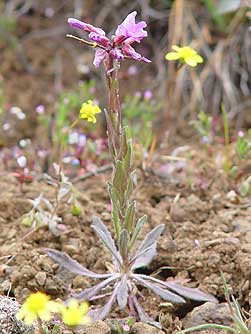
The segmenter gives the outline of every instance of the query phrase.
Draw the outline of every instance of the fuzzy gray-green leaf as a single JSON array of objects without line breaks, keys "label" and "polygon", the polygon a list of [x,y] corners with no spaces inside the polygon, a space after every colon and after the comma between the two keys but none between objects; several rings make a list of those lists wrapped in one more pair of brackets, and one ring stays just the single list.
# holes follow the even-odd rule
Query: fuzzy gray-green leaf
[{"label": "fuzzy gray-green leaf", "polygon": [[140,245],[135,255],[135,257],[143,251],[148,248],[156,242],[159,237],[162,233],[165,227],[165,225],[163,224],[161,224],[157,226],[148,233],[145,238]]},{"label": "fuzzy gray-green leaf", "polygon": [[128,231],[126,229],[122,229],[122,230],[120,234],[119,243],[119,247],[120,253],[123,259],[126,259],[128,255],[128,251],[129,237]]},{"label": "fuzzy gray-green leaf", "polygon": [[114,257],[120,266],[122,265],[122,260],[120,255],[116,248],[114,241],[112,238],[110,233],[106,227],[101,220],[97,217],[93,217],[93,222],[91,226],[96,232],[100,238],[100,239],[106,247],[111,253]]},{"label": "fuzzy gray-green leaf", "polygon": [[126,306],[128,298],[128,291],[127,280],[127,276],[128,275],[124,274],[121,279],[118,285],[117,297],[117,301],[120,308],[120,309],[124,309]]},{"label": "fuzzy gray-green leaf", "polygon": [[129,249],[133,249],[131,248],[133,247],[136,240],[141,230],[146,223],[147,221],[147,216],[145,215],[138,219],[138,220],[132,235],[129,246]]},{"label": "fuzzy gray-green leaf", "polygon": [[129,206],[126,211],[125,218],[124,228],[130,233],[132,232],[134,225],[134,220],[136,209],[136,202],[134,201],[133,200]]},{"label": "fuzzy gray-green leaf", "polygon": [[47,249],[47,252],[50,258],[63,267],[67,269],[73,273],[93,278],[106,278],[111,277],[111,274],[98,274],[91,271],[87,269],[80,264],[75,260],[65,253],[52,249]]}]

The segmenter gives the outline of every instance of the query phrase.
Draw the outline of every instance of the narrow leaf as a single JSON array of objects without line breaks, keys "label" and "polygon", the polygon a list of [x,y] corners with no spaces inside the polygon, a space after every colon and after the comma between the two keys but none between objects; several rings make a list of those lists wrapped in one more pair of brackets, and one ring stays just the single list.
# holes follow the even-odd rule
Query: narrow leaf
[{"label": "narrow leaf", "polygon": [[118,279],[119,277],[119,275],[114,274],[114,275],[95,285],[90,288],[85,289],[79,293],[78,294],[74,294],[73,297],[80,300],[91,300],[99,291],[107,286],[112,282]]},{"label": "narrow leaf", "polygon": [[115,167],[115,172],[113,180],[113,185],[120,193],[121,196],[122,194],[121,192],[125,193],[126,183],[126,176],[125,174],[123,162],[117,159]]},{"label": "narrow leaf", "polygon": [[134,225],[134,220],[136,209],[136,201],[132,201],[128,208],[127,208],[125,216],[125,221],[124,228],[130,233],[132,232]]},{"label": "narrow leaf", "polygon": [[47,249],[47,253],[50,258],[51,258],[57,263],[63,267],[67,269],[73,273],[89,277],[96,278],[106,278],[111,277],[111,274],[98,274],[91,271],[87,269],[80,264],[75,260],[65,253],[55,250],[51,249]]},{"label": "narrow leaf", "polygon": [[222,325],[218,324],[200,324],[202,325],[195,326],[185,329],[181,331],[176,332],[176,334],[180,334],[187,333],[195,331],[197,331],[211,329],[216,329],[225,330],[230,332],[236,334],[236,329],[232,328],[229,326]]},{"label": "narrow leaf", "polygon": [[189,299],[200,301],[208,301],[216,303],[218,302],[216,298],[209,294],[203,292],[196,288],[191,288],[185,287],[180,284],[176,282],[165,282],[150,276],[139,274],[138,275],[139,277],[157,284],[169,289],[182,296]]},{"label": "narrow leaf", "polygon": [[125,198],[130,198],[133,190],[136,183],[136,172],[134,171],[132,171],[129,176],[129,180],[128,178],[125,194]]},{"label": "narrow leaf", "polygon": [[127,276],[128,275],[125,275],[127,274],[123,275],[119,283],[118,282],[117,300],[119,307],[121,310],[125,308],[127,304],[128,296]]},{"label": "narrow leaf", "polygon": [[123,259],[127,259],[128,255],[128,251],[129,237],[128,231],[125,229],[123,229],[120,234],[119,243],[119,250],[121,255]]},{"label": "narrow leaf", "polygon": [[93,321],[102,320],[109,314],[110,310],[116,299],[116,296],[118,288],[118,284],[117,284],[114,289],[112,294],[108,301],[103,307],[91,310],[87,314]]},{"label": "narrow leaf", "polygon": [[153,319],[146,314],[144,310],[139,303],[137,298],[134,295],[133,300],[133,302],[134,304],[140,319],[142,322],[149,323],[149,324],[154,326],[160,329],[162,328],[159,322],[154,321]]},{"label": "narrow leaf", "polygon": [[129,247],[130,251],[134,245],[135,242],[141,230],[146,223],[147,221],[147,216],[145,215],[143,216],[138,220],[134,230],[133,233],[132,237],[130,241]]},{"label": "narrow leaf", "polygon": [[106,227],[103,223],[98,217],[94,217],[93,220],[93,222],[91,226],[96,232],[98,235],[100,239],[106,247],[111,253],[114,257],[118,263],[119,266],[123,265],[122,264],[122,260],[120,255],[116,248],[114,241],[110,233]]},{"label": "narrow leaf", "polygon": [[127,151],[125,155],[124,162],[125,171],[128,173],[130,170],[132,154],[132,141],[130,138],[127,142]]},{"label": "narrow leaf", "polygon": [[169,291],[158,286],[153,283],[148,282],[140,277],[140,275],[134,274],[133,273],[133,278],[141,285],[151,290],[165,300],[167,300],[173,303],[185,303],[185,300],[181,297]]},{"label": "narrow leaf", "polygon": [[193,300],[200,301],[207,301],[211,302],[218,303],[218,300],[213,296],[209,294],[203,292],[197,288],[193,288],[185,287],[178,283],[174,282],[165,282],[165,286],[169,288],[171,290],[186,298]]},{"label": "narrow leaf", "polygon": [[144,250],[148,248],[155,243],[158,238],[162,233],[164,229],[165,225],[163,224],[157,226],[148,233],[145,238],[140,245],[135,255],[135,257],[139,254]]},{"label": "narrow leaf", "polygon": [[134,257],[134,259],[130,262],[133,262],[132,270],[134,270],[138,268],[144,267],[151,263],[151,262],[153,259],[157,254],[156,247],[156,241],[155,243],[144,251],[139,255],[136,256],[138,257]]},{"label": "narrow leaf", "polygon": [[108,130],[107,132],[108,136],[109,147],[113,153],[112,156],[114,156],[117,152],[117,135],[114,129],[110,114],[108,113],[106,109],[104,109],[105,116]]}]

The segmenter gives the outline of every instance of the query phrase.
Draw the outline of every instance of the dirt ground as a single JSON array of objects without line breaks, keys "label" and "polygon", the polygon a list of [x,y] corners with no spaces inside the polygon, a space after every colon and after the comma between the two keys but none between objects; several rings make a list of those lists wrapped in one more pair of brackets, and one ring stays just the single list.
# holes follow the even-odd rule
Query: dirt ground
[{"label": "dirt ground", "polygon": [[[199,288],[214,295],[220,302],[224,301],[223,285],[220,276],[220,271],[224,272],[227,282],[232,288],[242,307],[250,311],[251,239],[250,221],[251,213],[250,199],[230,196],[229,192],[231,189],[223,172],[215,170],[207,174],[209,183],[206,189],[195,183],[196,178],[201,175],[199,169],[193,168],[193,182],[189,185],[183,173],[177,172],[172,178],[148,171],[143,173],[139,171],[138,184],[134,195],[138,203],[138,214],[148,214],[148,223],[142,236],[150,229],[160,223],[164,223],[166,228],[158,243],[158,255],[149,267],[142,272],[167,280],[173,279],[184,281],[187,286]],[[35,181],[24,186],[23,192],[20,192],[18,182],[10,176],[1,178],[0,209],[0,253],[1,257],[0,292],[16,297],[20,302],[32,291],[41,290],[56,298],[66,298],[68,293],[90,286],[91,281],[81,276],[69,274],[66,270],[58,270],[58,265],[52,262],[45,253],[45,247],[53,248],[66,252],[85,266],[100,273],[106,271],[106,263],[110,263],[110,256],[105,251],[90,227],[93,215],[97,215],[110,227],[109,199],[106,192],[106,182],[111,176],[107,173],[92,177],[78,183],[77,187],[80,192],[79,200],[83,211],[79,217],[71,216],[69,204],[60,204],[59,213],[67,230],[56,238],[45,226],[22,240],[29,231],[27,227],[22,226],[20,217],[29,211],[30,205],[27,199],[33,199],[42,192],[53,201],[56,190],[42,181]],[[153,294],[143,290],[143,294],[146,298],[142,302],[146,310],[156,319],[160,319],[168,333],[179,327],[187,313],[200,304],[188,301],[186,306],[171,308]],[[115,309],[110,318],[126,317],[127,312],[120,312]],[[196,160],[196,151],[194,157],[187,165],[187,171],[191,170]],[[10,261],[3,258],[8,255],[13,255]]]},{"label": "dirt ground", "polygon": [[[148,222],[142,234],[141,239],[152,228],[161,223],[166,225],[164,233],[159,239],[157,256],[148,268],[142,269],[144,273],[166,280],[179,280],[189,287],[196,287],[215,296],[223,306],[224,294],[220,271],[224,273],[226,279],[243,309],[249,313],[251,306],[250,280],[251,273],[251,198],[237,195],[238,185],[217,166],[198,142],[198,138],[189,138],[189,144],[181,155],[184,159],[181,165],[160,161],[160,156],[168,156],[172,149],[167,145],[154,153],[153,163],[145,170],[138,169],[138,178],[134,196],[137,201],[138,215],[148,214]],[[46,255],[45,248],[52,248],[66,252],[89,269],[101,273],[105,272],[111,259],[90,227],[93,215],[98,215],[111,230],[110,204],[105,184],[110,178],[110,171],[89,178],[76,184],[79,194],[78,200],[82,207],[82,214],[75,218],[70,212],[70,205],[64,202],[60,205],[58,213],[67,229],[56,237],[45,226],[27,236],[31,230],[21,224],[22,216],[30,210],[31,206],[29,199],[33,199],[42,193],[51,201],[55,201],[55,189],[37,176],[21,190],[18,180],[0,165],[0,294],[15,297],[20,303],[33,291],[43,291],[55,298],[66,298],[71,292],[88,287],[93,281],[61,269]],[[26,60],[20,58],[20,53],[15,52],[4,42],[0,41],[0,46],[3,50],[0,55],[1,69],[0,79],[4,85],[4,93],[7,104],[19,106],[27,115],[26,121],[16,124],[9,114],[5,121],[14,124],[14,131],[8,136],[0,136],[0,147],[14,145],[19,139],[29,137],[38,141],[37,132],[37,121],[34,111],[37,105],[44,104],[49,113],[53,113],[54,104],[61,88],[73,88],[78,80],[83,80],[95,77],[102,88],[102,81],[92,70],[87,76],[77,73],[75,63],[79,50],[63,37],[69,27],[64,24],[50,36],[51,30],[41,38],[41,30],[49,28],[52,21],[42,15],[23,17],[19,23],[18,36],[20,37],[33,31],[40,31],[27,37],[22,42]],[[188,301],[186,305],[173,307],[143,288],[141,293],[145,298],[140,301],[147,313],[161,322],[164,331],[169,334],[187,325],[187,315],[201,304]],[[110,316],[113,321],[107,322],[111,328],[114,321],[128,316],[127,309],[122,312],[115,308]],[[146,89],[154,77],[154,73],[147,72],[143,69],[141,73]],[[128,86],[128,79],[122,78],[122,86],[135,91],[139,83],[135,80]],[[133,333],[144,334],[156,334],[154,330],[136,326]],[[246,176],[250,174],[251,161],[246,160],[241,168]],[[187,146],[187,137],[175,138],[175,145]],[[66,14],[59,11],[53,21],[65,22]],[[87,63],[91,65],[93,54],[86,50],[83,57]],[[221,323],[229,322],[226,313]],[[211,320],[217,322],[218,318],[212,315]]]}]

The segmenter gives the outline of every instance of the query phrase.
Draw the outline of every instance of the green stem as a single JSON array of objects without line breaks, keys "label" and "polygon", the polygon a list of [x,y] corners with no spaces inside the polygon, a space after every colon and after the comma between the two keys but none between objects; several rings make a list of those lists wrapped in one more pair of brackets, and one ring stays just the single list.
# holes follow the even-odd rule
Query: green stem
[{"label": "green stem", "polygon": [[229,127],[227,114],[226,112],[223,104],[221,104],[222,116],[224,131],[225,149],[225,159],[224,168],[226,173],[229,174],[230,170],[230,161],[229,146],[230,142],[229,135]]},{"label": "green stem", "polygon": [[195,331],[203,330],[208,329],[220,329],[229,331],[229,332],[237,334],[238,332],[237,330],[229,326],[227,326],[216,324],[204,324],[196,326],[177,332],[176,334],[180,334],[187,333]]}]

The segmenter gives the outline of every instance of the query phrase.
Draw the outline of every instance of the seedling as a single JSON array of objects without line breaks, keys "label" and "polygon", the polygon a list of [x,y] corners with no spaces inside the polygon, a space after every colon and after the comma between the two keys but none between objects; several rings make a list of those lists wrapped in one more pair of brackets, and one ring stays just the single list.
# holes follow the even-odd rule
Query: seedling
[{"label": "seedling", "polygon": [[236,151],[238,155],[239,159],[246,159],[249,152],[250,152],[251,148],[250,143],[250,139],[248,139],[243,131],[239,131],[237,140],[236,145]]},{"label": "seedling", "polygon": [[233,327],[217,324],[204,324],[196,326],[177,332],[176,334],[182,334],[191,332],[195,331],[211,329],[218,329],[225,330],[231,333],[238,334],[250,334],[250,331],[245,322],[245,320],[240,307],[237,300],[235,298],[230,291],[228,287],[224,276],[221,272],[221,277],[223,282],[224,292],[230,315],[233,321]]},{"label": "seedling", "polygon": [[208,115],[203,111],[201,111],[198,116],[198,119],[194,121],[191,122],[201,138],[202,138],[203,143],[208,144],[212,143],[212,117]]},{"label": "seedling", "polygon": [[[77,194],[75,189],[72,184],[66,176],[65,176],[61,170],[60,175],[60,182],[47,175],[48,182],[56,187],[55,201],[53,203],[49,200],[41,193],[38,197],[33,200],[29,200],[32,205],[32,207],[30,211],[22,217],[22,223],[26,226],[30,226],[34,229],[44,225],[48,226],[49,230],[55,235],[58,236],[61,232],[64,227],[62,224],[62,218],[57,215],[58,208],[62,200],[66,200],[72,204],[71,211],[73,215],[78,216],[81,212],[81,208],[77,201]],[[55,168],[58,174],[60,172],[56,164]]]}]

